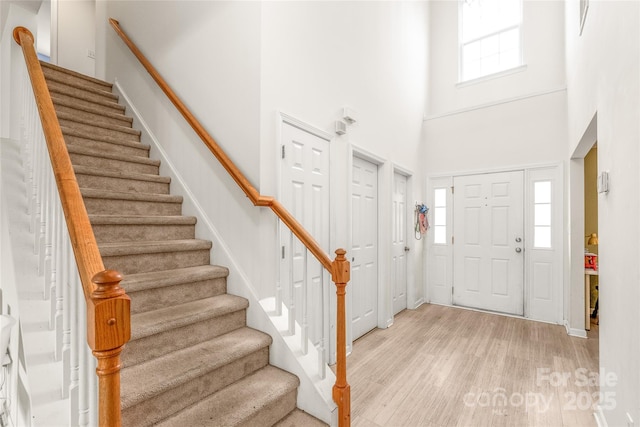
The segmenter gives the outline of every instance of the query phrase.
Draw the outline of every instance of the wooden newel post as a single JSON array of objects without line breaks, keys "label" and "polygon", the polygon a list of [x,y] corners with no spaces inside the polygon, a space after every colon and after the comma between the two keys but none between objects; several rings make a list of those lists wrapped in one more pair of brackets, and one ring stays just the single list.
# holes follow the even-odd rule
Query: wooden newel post
[{"label": "wooden newel post", "polygon": [[120,286],[121,276],[117,271],[105,270],[95,275],[92,281],[97,286],[91,295],[91,299],[87,307],[87,337],[89,345],[97,359],[97,365],[99,409],[99,426],[121,427],[120,377],[120,354],[125,344],[130,338],[130,298]]},{"label": "wooden newel post", "polygon": [[345,257],[346,251],[343,249],[339,249],[335,252],[337,256],[333,262],[332,279],[336,286],[337,302],[337,353],[336,382],[334,386],[332,395],[334,400],[338,407],[338,427],[344,427],[350,426],[350,386],[347,382],[346,373],[346,312],[345,308],[346,286],[350,279],[350,263]]}]

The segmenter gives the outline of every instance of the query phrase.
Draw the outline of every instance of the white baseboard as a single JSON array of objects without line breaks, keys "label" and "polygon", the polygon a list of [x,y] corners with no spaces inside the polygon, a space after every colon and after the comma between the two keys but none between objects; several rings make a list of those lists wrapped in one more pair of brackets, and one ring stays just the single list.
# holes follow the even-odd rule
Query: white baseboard
[{"label": "white baseboard", "polygon": [[587,335],[586,330],[582,329],[571,328],[568,322],[569,321],[564,320],[564,325],[568,335],[570,336],[582,338],[587,338]]},{"label": "white baseboard", "polygon": [[601,406],[598,405],[596,410],[593,414],[596,421],[598,427],[608,427],[608,424]]}]

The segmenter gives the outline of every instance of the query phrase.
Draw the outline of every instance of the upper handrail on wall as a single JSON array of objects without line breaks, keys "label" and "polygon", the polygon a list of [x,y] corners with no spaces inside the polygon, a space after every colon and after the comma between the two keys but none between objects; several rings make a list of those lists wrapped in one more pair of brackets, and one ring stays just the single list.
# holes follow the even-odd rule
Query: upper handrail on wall
[{"label": "upper handrail on wall", "polygon": [[57,187],[87,306],[87,341],[97,359],[97,374],[99,378],[99,410],[98,414],[100,426],[121,426],[120,395],[120,354],[125,344],[130,338],[130,299],[119,285],[123,277],[116,271],[105,269],[89,219],[46,82],[34,46],[34,37],[26,27],[16,27],[13,32],[13,39],[21,46],[25,60],[41,122]]},{"label": "upper handrail on wall", "polygon": [[208,133],[154,67],[125,33],[121,28],[118,21],[111,18],[108,20],[116,32],[140,62],[201,139],[255,206],[270,207],[274,212],[308,248],[325,268],[331,272],[332,268],[332,262],[330,258],[322,249],[315,240],[304,228],[287,210],[280,202],[272,197],[261,195]]},{"label": "upper handrail on wall", "polygon": [[326,254],[316,241],[285,207],[273,197],[261,195],[242,173],[174,92],[163,78],[122,29],[117,20],[110,18],[109,22],[115,31],[129,48],[189,124],[242,190],[255,206],[269,207],[276,215],[308,249],[331,274],[333,280],[337,287],[337,345],[336,382],[333,389],[333,397],[338,407],[339,426],[350,426],[350,387],[346,380],[346,342],[345,305],[346,285],[350,278],[350,264],[345,257],[346,252],[342,249],[336,250],[336,257],[334,261]]}]

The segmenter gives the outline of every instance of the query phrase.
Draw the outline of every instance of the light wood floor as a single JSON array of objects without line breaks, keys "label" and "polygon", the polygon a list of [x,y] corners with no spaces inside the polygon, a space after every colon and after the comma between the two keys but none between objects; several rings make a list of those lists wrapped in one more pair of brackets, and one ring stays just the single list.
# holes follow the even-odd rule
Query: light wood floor
[{"label": "light wood floor", "polygon": [[355,342],[353,352],[348,358],[348,380],[351,385],[352,407],[352,423],[353,427],[431,426],[596,426],[592,408],[597,404],[598,332],[595,324],[588,339],[569,337],[564,327],[469,310],[425,304],[416,310],[406,310],[395,317],[394,326],[384,330],[378,328]]}]

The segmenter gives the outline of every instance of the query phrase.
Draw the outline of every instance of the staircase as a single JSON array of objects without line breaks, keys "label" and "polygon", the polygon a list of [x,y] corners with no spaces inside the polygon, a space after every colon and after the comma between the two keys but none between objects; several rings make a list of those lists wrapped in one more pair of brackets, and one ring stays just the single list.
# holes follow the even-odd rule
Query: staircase
[{"label": "staircase", "polygon": [[247,300],[226,293],[227,268],[210,264],[211,242],[197,239],[195,235],[196,218],[181,215],[182,197],[170,195],[170,178],[159,176],[159,162],[149,158],[149,146],[140,142],[140,131],[132,129],[132,118],[125,116],[125,107],[120,105],[111,84],[42,62],[44,73],[105,266],[120,271],[125,277],[121,284],[131,298],[131,316],[132,337],[122,354],[121,391],[123,426],[245,426],[321,426],[325,424],[296,408],[298,377],[269,365],[270,336],[246,326]]}]

